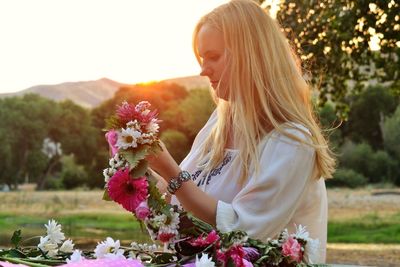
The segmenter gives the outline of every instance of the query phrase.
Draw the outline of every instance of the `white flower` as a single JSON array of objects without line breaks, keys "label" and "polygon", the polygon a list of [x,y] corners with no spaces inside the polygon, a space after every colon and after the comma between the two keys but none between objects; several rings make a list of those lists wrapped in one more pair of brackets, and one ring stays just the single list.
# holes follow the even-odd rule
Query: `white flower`
[{"label": "white flower", "polygon": [[116,148],[117,147],[121,149],[126,149],[130,147],[134,147],[133,148],[137,147],[137,139],[141,137],[141,133],[138,131],[131,128],[126,128],[128,129],[122,129],[122,130],[121,134],[118,135],[118,139],[116,144]]},{"label": "white flower", "polygon": [[72,253],[73,251],[73,250],[74,245],[71,239],[67,239],[69,240],[65,240],[63,244],[61,246],[59,250],[62,252],[68,253]]},{"label": "white flower", "polygon": [[158,132],[159,128],[159,124],[157,123],[157,119],[153,118],[147,125],[146,127],[147,132],[154,134],[156,134]]},{"label": "white flower", "polygon": [[299,226],[295,225],[296,230],[296,234],[295,232],[294,237],[298,238],[299,239],[307,240],[309,238],[309,234],[306,230],[306,227],[301,225],[301,223]]},{"label": "white flower", "polygon": [[215,263],[212,260],[212,258],[209,258],[207,254],[202,253],[200,260],[196,254],[196,259],[195,266],[198,267],[215,267]]},{"label": "white flower", "polygon": [[[97,245],[94,251],[96,258],[119,258],[123,257],[124,250],[120,249],[120,241],[118,240],[114,241],[111,237],[107,237],[106,239],[107,240],[102,242]],[[110,255],[113,254],[115,255]]]},{"label": "white flower", "polygon": [[134,121],[129,121],[126,125],[127,127],[140,131],[141,129],[140,123],[135,119]]},{"label": "white flower", "polygon": [[123,249],[119,249],[114,252],[116,253],[108,253],[104,255],[104,258],[113,259],[125,259],[125,256],[122,254],[124,254],[124,250]]},{"label": "white flower", "polygon": [[47,255],[51,257],[57,255],[58,249],[58,245],[50,240],[48,235],[44,237],[40,237],[40,242],[37,247],[43,251],[43,252],[47,252]]},{"label": "white flower", "polygon": [[84,258],[81,251],[76,249],[76,251],[75,249],[69,259],[66,260],[67,263],[79,262],[83,260]]},{"label": "white flower", "polygon": [[319,263],[319,246],[320,244],[319,239],[315,239],[307,238],[306,240],[307,242],[305,248],[304,255],[304,259],[306,263],[313,264]]},{"label": "white flower", "polygon": [[164,214],[159,215],[153,216],[155,217],[151,219],[151,224],[155,226],[155,227],[159,227],[165,224],[167,219],[167,216]]},{"label": "white flower", "polygon": [[170,222],[169,225],[174,228],[177,229],[180,221],[179,217],[179,213],[178,212],[174,212],[173,209],[170,209],[171,215],[172,217]]},{"label": "white flower", "polygon": [[286,227],[282,233],[282,238],[283,240],[287,240],[290,236],[288,232],[288,230]]},{"label": "white flower", "polygon": [[59,224],[54,220],[49,220],[47,226],[45,223],[45,226],[47,230],[47,234],[49,238],[50,241],[57,244],[61,243],[65,238],[64,233],[61,232],[61,225]]}]

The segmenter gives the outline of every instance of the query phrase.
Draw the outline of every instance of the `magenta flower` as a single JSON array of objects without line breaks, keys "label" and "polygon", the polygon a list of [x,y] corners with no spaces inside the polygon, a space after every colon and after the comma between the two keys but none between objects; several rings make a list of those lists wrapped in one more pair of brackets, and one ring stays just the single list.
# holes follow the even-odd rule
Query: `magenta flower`
[{"label": "magenta flower", "polygon": [[147,199],[148,191],[148,183],[145,176],[134,179],[130,177],[128,168],[127,168],[123,170],[118,170],[111,178],[108,183],[108,193],[111,199],[120,204],[128,211],[134,212],[141,202]]},{"label": "magenta flower", "polygon": [[218,260],[224,262],[224,266],[228,260],[231,259],[233,260],[235,266],[238,267],[244,267],[251,266],[248,261],[244,259],[245,253],[242,246],[240,245],[235,245],[237,246],[233,246],[228,250],[224,253],[219,250],[217,252],[217,258]]},{"label": "magenta flower", "polygon": [[293,237],[289,237],[282,246],[282,253],[284,256],[288,256],[294,261],[300,263],[303,255],[302,256],[301,246],[299,242],[294,238]]},{"label": "magenta flower", "polygon": [[194,240],[188,241],[192,246],[201,246],[199,247],[207,246],[219,240],[220,238],[218,234],[217,234],[215,230],[212,230],[204,239],[203,235],[202,235],[198,237]]},{"label": "magenta flower", "polygon": [[109,145],[111,151],[112,157],[118,152],[118,147],[117,149],[116,144],[118,139],[118,135],[116,131],[114,130],[109,130],[105,135],[106,138]]},{"label": "magenta flower", "polygon": [[135,210],[135,214],[138,219],[143,220],[147,218],[150,214],[151,213],[146,201],[144,201],[139,204],[139,205]]}]

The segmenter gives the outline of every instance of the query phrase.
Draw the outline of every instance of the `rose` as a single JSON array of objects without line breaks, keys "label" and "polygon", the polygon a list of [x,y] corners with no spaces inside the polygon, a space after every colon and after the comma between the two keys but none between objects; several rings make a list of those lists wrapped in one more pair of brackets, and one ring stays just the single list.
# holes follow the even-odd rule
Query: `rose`
[{"label": "rose", "polygon": [[118,135],[116,131],[114,130],[109,130],[105,135],[105,136],[110,147],[112,156],[114,156],[118,151],[118,147],[117,149],[116,144],[118,139]]},{"label": "rose", "polygon": [[297,263],[301,262],[302,256],[301,246],[297,240],[292,237],[289,237],[282,246],[282,253],[284,256],[288,256],[294,261],[299,262]]},{"label": "rose", "polygon": [[150,214],[151,213],[146,201],[142,201],[135,210],[136,217],[141,220],[143,220],[149,216]]}]

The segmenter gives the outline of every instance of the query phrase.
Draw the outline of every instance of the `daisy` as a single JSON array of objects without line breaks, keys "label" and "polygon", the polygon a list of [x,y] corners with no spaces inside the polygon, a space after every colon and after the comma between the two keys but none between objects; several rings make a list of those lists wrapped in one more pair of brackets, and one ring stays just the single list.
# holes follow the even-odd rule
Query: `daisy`
[{"label": "daisy", "polygon": [[134,147],[133,148],[137,147],[138,138],[142,137],[141,136],[141,133],[138,131],[131,128],[126,128],[128,129],[122,129],[121,133],[118,135],[118,139],[116,144],[116,148],[117,147],[121,149],[126,149],[130,147]]}]

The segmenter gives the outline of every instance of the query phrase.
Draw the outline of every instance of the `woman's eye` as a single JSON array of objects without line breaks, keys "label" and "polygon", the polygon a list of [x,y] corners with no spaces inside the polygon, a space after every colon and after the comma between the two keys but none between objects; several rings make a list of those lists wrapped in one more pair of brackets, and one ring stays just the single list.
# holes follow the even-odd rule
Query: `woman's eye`
[{"label": "woman's eye", "polygon": [[215,61],[219,59],[219,56],[215,55],[216,56],[210,56],[209,59],[213,61]]}]

